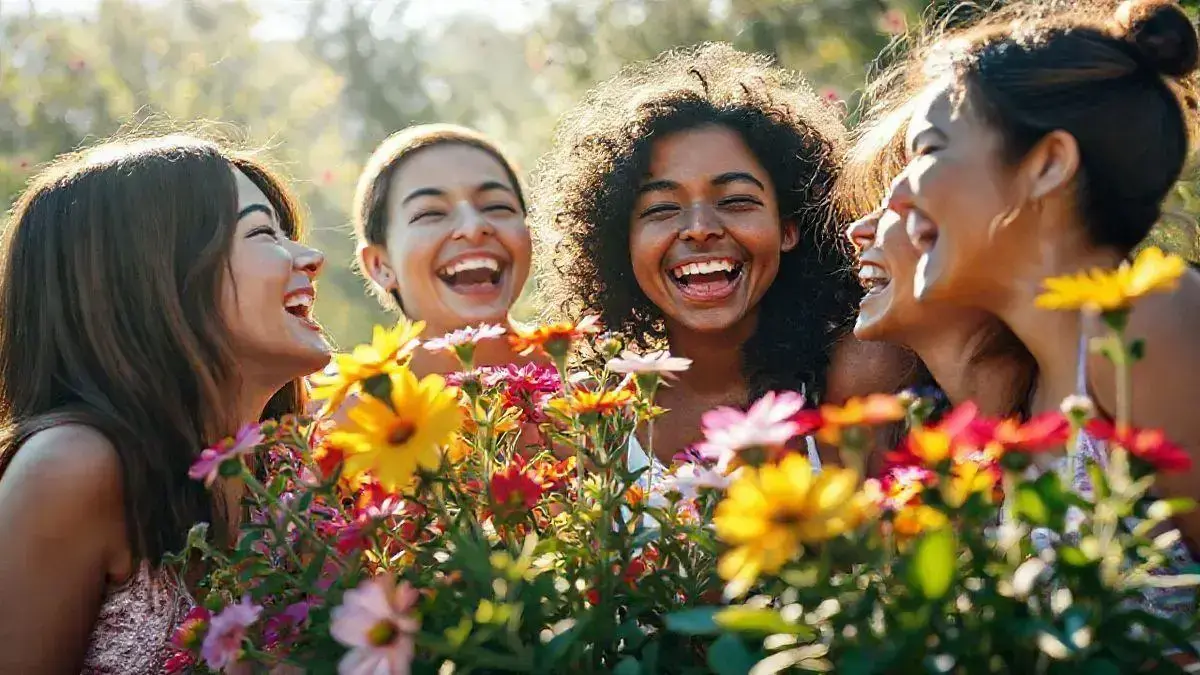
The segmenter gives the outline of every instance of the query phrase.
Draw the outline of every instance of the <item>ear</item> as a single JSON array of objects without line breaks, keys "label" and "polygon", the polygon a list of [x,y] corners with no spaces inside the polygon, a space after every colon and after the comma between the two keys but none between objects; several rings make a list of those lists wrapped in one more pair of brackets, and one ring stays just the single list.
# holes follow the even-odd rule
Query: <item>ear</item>
[{"label": "ear", "polygon": [[386,249],[379,245],[373,244],[359,246],[358,255],[360,267],[363,272],[372,282],[385,291],[395,290],[398,286],[398,278],[389,261]]},{"label": "ear", "polygon": [[782,222],[781,252],[788,252],[795,248],[799,242],[799,233],[797,224],[793,220],[789,219]]},{"label": "ear", "polygon": [[1030,151],[1023,162],[1023,170],[1028,180],[1029,199],[1040,199],[1070,184],[1078,172],[1080,161],[1080,155],[1077,140],[1066,131],[1055,130],[1043,137]]}]

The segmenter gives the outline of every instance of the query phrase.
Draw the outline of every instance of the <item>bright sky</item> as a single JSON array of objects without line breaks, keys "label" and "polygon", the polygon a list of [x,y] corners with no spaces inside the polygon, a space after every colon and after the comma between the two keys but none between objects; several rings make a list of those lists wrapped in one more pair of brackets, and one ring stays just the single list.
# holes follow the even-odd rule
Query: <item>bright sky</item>
[{"label": "bright sky", "polygon": [[[479,13],[492,18],[498,26],[508,29],[518,29],[526,26],[539,8],[545,5],[546,0],[409,0],[403,14],[405,24],[413,28],[436,27],[437,23],[457,13],[464,12]],[[297,36],[312,0],[257,0],[253,5],[265,16],[255,33],[263,39],[285,39]],[[39,11],[89,13],[95,10],[100,0],[32,0],[32,5]],[[31,0],[0,0],[0,14],[24,13],[31,4]],[[381,12],[392,6],[406,4],[389,0],[359,0],[378,6]],[[143,2],[170,2],[174,0],[139,0]]]}]

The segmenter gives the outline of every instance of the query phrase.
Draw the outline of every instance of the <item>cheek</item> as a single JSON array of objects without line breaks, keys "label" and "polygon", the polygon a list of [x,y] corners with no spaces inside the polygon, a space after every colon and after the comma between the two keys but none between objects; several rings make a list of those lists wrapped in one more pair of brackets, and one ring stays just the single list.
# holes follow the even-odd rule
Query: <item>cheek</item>
[{"label": "cheek", "polygon": [[230,321],[238,321],[242,319],[254,321],[262,317],[268,306],[280,306],[291,276],[292,268],[291,257],[281,247],[264,244],[255,244],[235,248],[231,256],[228,272],[221,294],[223,310]]},{"label": "cheek", "polygon": [[515,268],[519,274],[527,274],[531,265],[532,251],[532,243],[529,230],[521,220],[510,224],[497,227],[497,233],[500,243],[509,252]]},{"label": "cheek", "polygon": [[398,278],[402,288],[415,282],[419,283],[428,279],[432,274],[440,239],[429,233],[410,229],[388,239],[388,248],[389,262]]},{"label": "cheek", "polygon": [[660,230],[664,229],[652,225],[634,226],[629,239],[630,255],[630,262],[636,279],[644,290],[649,281],[658,275],[665,254],[670,245],[671,238]]}]

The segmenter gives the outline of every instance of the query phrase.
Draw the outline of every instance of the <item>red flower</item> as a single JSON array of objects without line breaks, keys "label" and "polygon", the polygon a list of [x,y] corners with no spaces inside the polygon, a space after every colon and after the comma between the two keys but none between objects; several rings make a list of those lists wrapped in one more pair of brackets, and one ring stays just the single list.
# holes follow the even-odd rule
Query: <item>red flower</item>
[{"label": "red flower", "polygon": [[517,455],[504,471],[494,474],[490,482],[490,492],[493,512],[503,519],[525,514],[535,506],[543,493],[543,486],[536,480],[537,476],[531,471],[527,471],[523,459]]},{"label": "red flower", "polygon": [[1134,427],[1118,427],[1107,420],[1093,419],[1086,427],[1087,432],[1097,439],[1116,443],[1123,447],[1132,455],[1154,467],[1159,472],[1180,472],[1190,470],[1192,463],[1191,457],[1179,446],[1169,440],[1161,430],[1153,429],[1141,429]]},{"label": "red flower", "polygon": [[1055,411],[1038,415],[1023,424],[1011,419],[1001,421],[994,427],[993,436],[1006,450],[1025,452],[1038,452],[1060,448],[1066,443],[1070,432],[1070,423],[1061,412]]},{"label": "red flower", "polygon": [[191,609],[186,615],[171,637],[170,644],[175,648],[181,651],[186,651],[199,648],[202,642],[212,616],[211,612],[203,606],[198,606]]},{"label": "red flower", "polygon": [[195,666],[197,665],[195,657],[190,652],[174,652],[166,661],[163,666],[165,675],[180,675],[193,672]]}]

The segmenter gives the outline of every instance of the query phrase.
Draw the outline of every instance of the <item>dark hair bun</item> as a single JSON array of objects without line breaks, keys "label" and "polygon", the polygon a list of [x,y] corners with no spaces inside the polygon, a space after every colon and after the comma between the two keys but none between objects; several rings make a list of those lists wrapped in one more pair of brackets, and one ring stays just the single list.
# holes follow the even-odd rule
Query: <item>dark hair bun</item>
[{"label": "dark hair bun", "polygon": [[1196,28],[1180,6],[1170,0],[1124,0],[1115,13],[1116,35],[1136,47],[1145,63],[1163,75],[1171,77],[1182,77],[1196,70],[1200,62],[1200,49]]}]

